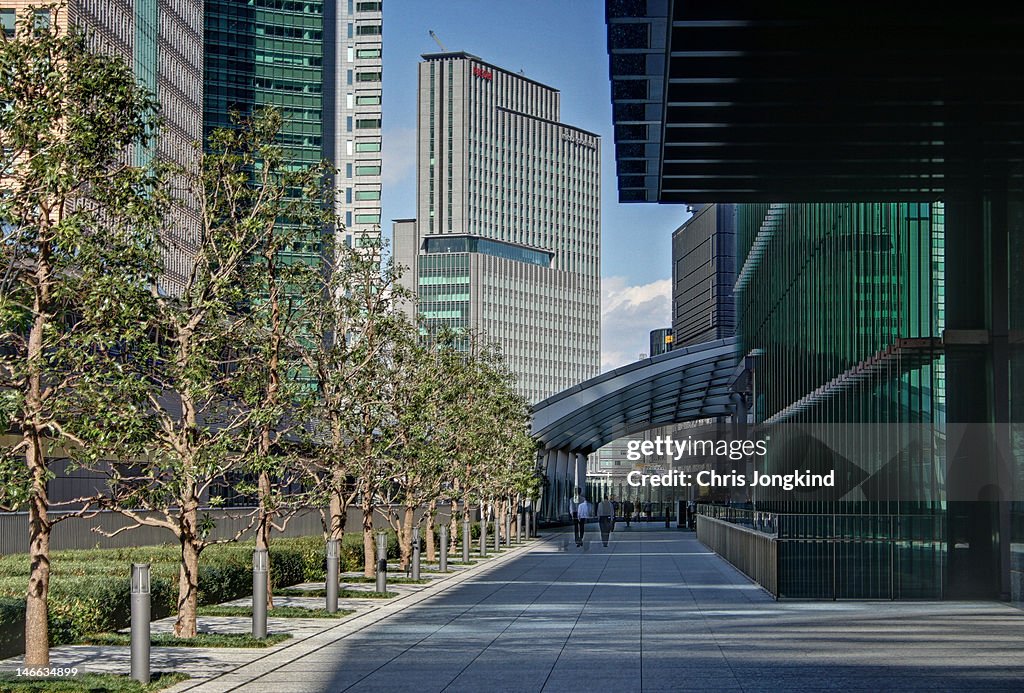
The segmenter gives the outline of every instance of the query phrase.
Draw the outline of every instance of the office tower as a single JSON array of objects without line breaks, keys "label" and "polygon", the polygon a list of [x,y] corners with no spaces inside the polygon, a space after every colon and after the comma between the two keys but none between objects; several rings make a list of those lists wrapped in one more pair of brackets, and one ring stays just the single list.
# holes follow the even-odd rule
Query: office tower
[{"label": "office tower", "polygon": [[[70,0],[66,9],[58,14],[57,21],[63,29],[70,25],[88,31],[92,48],[105,53],[119,55],[131,66],[140,82],[155,95],[159,103],[163,126],[156,150],[136,150],[132,155],[134,164],[145,164],[154,156],[181,164],[189,164],[194,151],[192,145],[202,138],[203,63],[203,0]],[[199,240],[200,226],[196,204],[185,201],[180,180],[171,178],[170,189],[181,204],[175,205],[174,216],[164,235],[164,275],[161,283],[168,292],[180,290]],[[13,30],[15,15],[34,3],[23,0],[0,0],[0,20],[5,30]]]},{"label": "office tower", "polygon": [[[279,138],[289,165],[308,166],[327,158],[338,171],[335,181],[338,217],[345,229],[338,240],[350,243],[353,231],[379,234],[381,183],[382,2],[312,0],[298,3],[257,0],[249,4],[219,0],[206,1],[206,40],[204,125],[206,131],[231,125],[231,112],[250,113],[259,107],[272,106],[280,110],[284,120]],[[288,251],[289,256],[314,264],[319,258],[319,247],[312,242]]]},{"label": "office tower", "polygon": [[419,295],[423,331],[430,333],[444,326],[482,331],[499,343],[525,397],[534,403],[598,373],[600,361],[600,137],[560,121],[560,94],[557,90],[463,52],[425,54],[419,68],[417,155],[417,222],[395,224],[395,257],[412,261],[404,283]]},{"label": "office tower", "polygon": [[382,1],[339,1],[325,3],[325,35],[335,37],[324,42],[325,65],[324,72],[324,155],[337,168],[337,213],[345,230],[341,240],[351,245],[363,237],[379,238],[381,221],[382,89]]},{"label": "office tower", "polygon": [[735,224],[736,206],[728,204],[707,204],[698,206],[691,217],[672,233],[673,319],[673,345],[679,347],[732,336],[735,331],[735,305],[733,295],[733,285],[735,281]]},{"label": "office tower", "polygon": [[660,328],[649,332],[649,352],[650,358],[661,354],[666,353],[672,349],[674,339],[672,328]]}]

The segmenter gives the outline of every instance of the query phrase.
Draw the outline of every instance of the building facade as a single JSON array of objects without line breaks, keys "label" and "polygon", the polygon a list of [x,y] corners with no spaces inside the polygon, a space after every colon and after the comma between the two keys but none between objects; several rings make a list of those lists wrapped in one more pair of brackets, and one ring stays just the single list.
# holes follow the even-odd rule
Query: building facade
[{"label": "building facade", "polygon": [[[312,166],[326,158],[336,169],[335,188],[339,241],[351,244],[354,233],[379,234],[381,186],[382,2],[313,0],[299,3],[268,0],[240,3],[223,0],[206,0],[204,131],[230,126],[232,113],[248,114],[261,107],[272,106],[282,112],[283,122],[279,137],[289,165]],[[288,254],[311,264],[319,261],[319,244],[313,239],[290,250]]]},{"label": "building facade", "polygon": [[735,237],[736,204],[701,204],[693,211],[693,215],[672,233],[672,271],[673,285],[672,306],[673,342],[676,347],[700,343],[731,336],[735,333],[735,304],[733,296],[736,268]]},{"label": "building facade", "polygon": [[532,403],[599,373],[600,358],[600,137],[560,121],[560,93],[552,88],[463,53],[426,54],[419,67],[417,155],[417,222],[395,224],[395,257],[410,262],[405,285],[418,295],[422,330],[428,334],[444,326],[457,330],[476,329],[498,342],[517,380],[520,393]]},{"label": "building facade", "polygon": [[671,350],[674,342],[673,332],[672,328],[660,328],[649,332],[649,355],[652,357],[665,353]]},{"label": "building facade", "polygon": [[[137,78],[157,97],[163,125],[156,149],[133,151],[133,163],[145,164],[154,156],[183,165],[191,165],[194,153],[193,144],[202,138],[203,90],[203,27],[204,5],[202,0],[72,0],[58,13],[56,21],[64,29],[73,26],[87,32],[91,46],[101,52],[122,57],[132,67]],[[171,179],[170,190],[175,199],[172,222],[166,225],[164,236],[164,274],[161,280],[165,290],[174,293],[182,286],[200,237],[200,225],[197,204],[186,197],[181,179]],[[5,31],[12,31],[16,16],[30,6],[41,4],[22,0],[0,0],[0,23]]]}]

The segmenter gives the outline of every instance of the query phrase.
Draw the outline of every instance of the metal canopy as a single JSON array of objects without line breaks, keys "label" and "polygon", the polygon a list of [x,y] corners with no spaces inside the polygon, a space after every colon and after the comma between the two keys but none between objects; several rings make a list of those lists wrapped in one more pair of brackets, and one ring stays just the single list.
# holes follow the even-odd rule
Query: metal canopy
[{"label": "metal canopy", "polygon": [[593,378],[544,400],[533,407],[533,436],[548,449],[559,449],[571,452],[588,453],[622,436],[656,426],[732,414],[730,385],[738,363],[736,337],[676,349],[655,357],[639,361]]},{"label": "metal canopy", "polygon": [[1024,7],[1019,3],[946,4],[869,0],[853,3],[789,0],[726,2],[710,0],[607,0],[606,12],[620,200],[673,202],[870,201],[928,201],[969,186],[1020,185],[1024,148]]}]

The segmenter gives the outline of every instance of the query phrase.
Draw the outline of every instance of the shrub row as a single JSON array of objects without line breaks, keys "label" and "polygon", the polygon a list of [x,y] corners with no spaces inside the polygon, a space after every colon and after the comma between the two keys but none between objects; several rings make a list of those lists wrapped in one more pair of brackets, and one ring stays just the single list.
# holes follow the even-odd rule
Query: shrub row
[{"label": "shrub row", "polygon": [[[52,568],[49,598],[50,644],[57,645],[71,643],[90,633],[118,630],[130,624],[130,563],[151,563],[151,607],[154,620],[174,613],[176,609],[179,549],[170,545],[145,547],[54,552],[51,557]],[[250,595],[252,590],[252,545],[212,546],[201,555],[199,577],[199,605],[217,604]],[[22,555],[0,557],[0,659],[23,653],[25,606],[24,595],[28,573],[28,556]],[[323,538],[318,536],[276,539],[271,546],[271,578],[273,586],[280,587],[324,579],[326,563]],[[344,537],[341,570],[362,570],[362,535],[351,534]],[[397,557],[397,538],[390,532],[389,555]]]}]

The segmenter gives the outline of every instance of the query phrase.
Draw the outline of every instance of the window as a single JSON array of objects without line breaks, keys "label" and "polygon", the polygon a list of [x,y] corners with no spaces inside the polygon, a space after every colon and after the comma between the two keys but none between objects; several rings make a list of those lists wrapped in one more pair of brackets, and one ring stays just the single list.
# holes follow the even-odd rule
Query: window
[{"label": "window", "polygon": [[381,141],[364,141],[356,143],[356,152],[377,152],[381,151]]},{"label": "window", "polygon": [[351,70],[347,70],[347,84],[352,86],[353,82],[353,71]]},{"label": "window", "polygon": [[382,73],[378,71],[379,72],[361,72],[357,73],[356,78],[356,82],[380,82],[382,77]]},{"label": "window", "polygon": [[381,118],[363,118],[356,120],[356,129],[381,129]]},{"label": "window", "polygon": [[357,224],[380,224],[380,214],[356,214],[355,219]]},{"label": "window", "polygon": [[6,36],[12,36],[15,34],[16,20],[16,12],[12,9],[0,9],[0,26]]},{"label": "window", "polygon": [[381,192],[378,188],[373,190],[356,190],[355,199],[359,201],[372,200],[381,200]]},{"label": "window", "polygon": [[381,35],[381,25],[374,25],[359,25],[356,29],[356,33],[358,36]]},{"label": "window", "polygon": [[353,38],[353,24],[348,22],[347,27],[347,37],[349,38]]},{"label": "window", "polygon": [[356,176],[371,175],[380,175],[381,171],[381,165],[361,165],[356,167]]},{"label": "window", "polygon": [[51,16],[49,10],[35,10],[34,15],[34,26],[37,28],[48,28],[50,25]]},{"label": "window", "polygon": [[345,195],[346,204],[351,204],[352,202],[352,188],[348,187],[350,188],[346,188]]},{"label": "window", "polygon": [[351,227],[352,223],[352,212],[348,210],[345,214],[345,226],[347,227]]},{"label": "window", "polygon": [[351,132],[353,129],[353,117],[351,116],[347,116],[346,119],[346,126],[347,132]]},{"label": "window", "polygon": [[381,94],[375,94],[373,95],[360,95],[356,97],[356,105],[381,105]]},{"label": "window", "polygon": [[360,59],[374,59],[381,58],[381,48],[368,48],[370,49],[361,48],[356,50],[356,57]]},{"label": "window", "polygon": [[348,178],[352,178],[353,172],[353,167],[351,163],[346,163],[346,177]]},{"label": "window", "polygon": [[357,11],[364,12],[375,12],[382,11],[382,2],[376,1],[378,2],[358,2],[356,6]]}]

